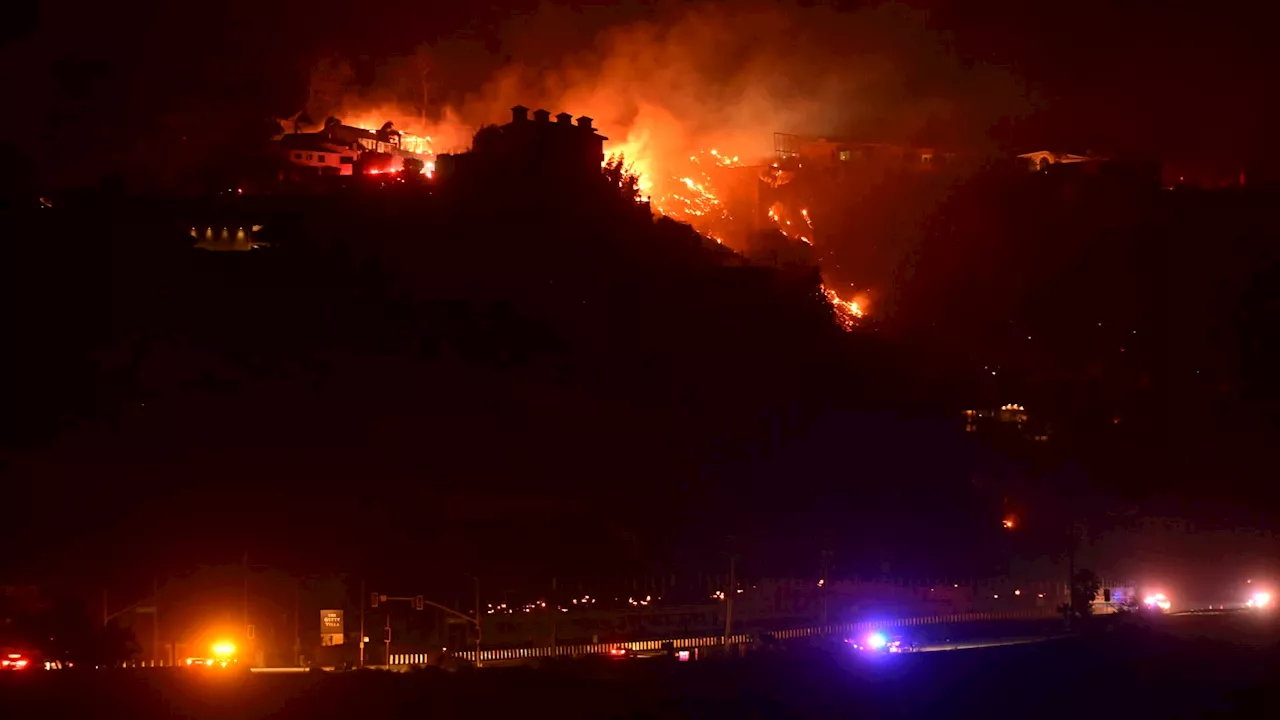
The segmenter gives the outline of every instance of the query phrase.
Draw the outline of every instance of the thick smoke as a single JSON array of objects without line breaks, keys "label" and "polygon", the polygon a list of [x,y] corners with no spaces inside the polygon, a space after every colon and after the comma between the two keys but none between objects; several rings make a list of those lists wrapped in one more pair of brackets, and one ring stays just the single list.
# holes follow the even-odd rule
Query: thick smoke
[{"label": "thick smoke", "polygon": [[317,123],[330,114],[371,126],[391,119],[399,129],[432,137],[437,151],[465,148],[479,125],[504,122],[515,103],[593,117],[613,150],[625,151],[644,172],[688,157],[691,152],[714,147],[754,163],[772,155],[773,132],[851,135],[873,141],[952,143],[978,148],[993,120],[1027,109],[1019,83],[999,69],[964,63],[948,53],[946,38],[929,29],[926,17],[894,4],[842,14],[826,8],[803,9],[729,3],[652,10],[645,17],[618,22],[617,16],[547,6],[532,15],[512,18],[490,36],[464,36],[420,47],[413,54],[381,61],[370,79],[360,80],[347,62],[333,60],[320,64],[313,75],[307,115]]}]

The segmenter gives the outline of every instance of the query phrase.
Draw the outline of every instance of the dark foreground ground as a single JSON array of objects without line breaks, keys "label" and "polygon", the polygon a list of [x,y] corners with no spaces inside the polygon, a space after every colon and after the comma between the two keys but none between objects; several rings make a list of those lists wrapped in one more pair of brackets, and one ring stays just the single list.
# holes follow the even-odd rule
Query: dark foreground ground
[{"label": "dark foreground ground", "polygon": [[51,717],[64,718],[322,718],[671,717],[716,718],[789,717],[1090,717],[1102,713],[1109,717],[1257,717],[1274,707],[1273,682],[1280,677],[1280,653],[1269,621],[1219,617],[1167,619],[1164,627],[1120,627],[1093,635],[1026,645],[884,657],[870,662],[833,649],[811,647],[756,653],[743,658],[680,664],[657,659],[580,662],[551,667],[455,672],[305,674],[284,676],[153,671],[69,671],[0,678],[0,714],[7,718]]}]

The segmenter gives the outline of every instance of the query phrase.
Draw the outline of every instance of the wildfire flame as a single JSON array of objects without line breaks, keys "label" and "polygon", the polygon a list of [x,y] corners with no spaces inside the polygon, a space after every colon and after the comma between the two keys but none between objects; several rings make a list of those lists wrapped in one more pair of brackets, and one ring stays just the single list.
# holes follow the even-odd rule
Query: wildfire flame
[{"label": "wildfire flame", "polygon": [[[421,173],[427,177],[434,177],[436,153],[434,149],[432,136],[401,129],[399,125],[400,120],[396,119],[392,123],[392,127],[398,135],[399,150],[416,155],[425,162]],[[389,118],[379,113],[367,111],[338,117],[342,124],[377,134]],[[382,174],[391,172],[400,173],[399,159],[391,169],[369,169],[366,174]],[[311,131],[320,129],[320,124],[312,122],[309,127],[302,127],[302,123],[298,123],[300,129]],[[392,118],[401,118],[401,113],[391,113]]]},{"label": "wildfire flame", "polygon": [[655,212],[689,224],[703,234],[719,242],[723,242],[718,225],[732,218],[715,190],[713,179],[704,169],[707,165],[717,168],[742,167],[738,156],[724,155],[713,149],[689,156],[689,168],[680,168],[681,174],[656,173],[650,160],[641,151],[641,143],[627,142],[614,147],[610,158],[621,156],[628,162],[628,170],[639,177],[637,185],[642,195],[648,199]]},{"label": "wildfire flame", "polygon": [[[688,156],[687,164],[675,160],[676,167],[659,166],[657,158],[665,157],[645,133],[634,133],[608,148],[606,164],[622,159],[625,165],[625,174],[636,176],[636,187],[641,197],[649,202],[654,212],[688,224],[708,238],[723,244],[727,224],[733,219],[716,187],[715,172],[745,167],[739,155],[723,153],[716,147],[700,150]],[[768,209],[768,217],[786,237],[813,246],[814,222],[807,207],[800,209],[797,215],[790,212],[779,202]],[[865,298],[844,299],[824,283],[819,290],[832,307],[837,323],[846,330],[854,329],[865,314]],[[430,178],[434,173],[436,152],[430,135],[400,130],[400,149],[422,156],[426,161],[424,172]],[[384,118],[368,113],[357,113],[342,119],[345,124],[375,132],[384,125]],[[760,177],[775,187],[790,181],[790,176],[774,164]],[[460,135],[457,128],[447,129],[446,135]]]},{"label": "wildfire flame", "polygon": [[852,330],[864,316],[863,304],[857,299],[843,300],[836,291],[829,288],[824,284],[819,288],[835,311],[837,323],[846,330]]},{"label": "wildfire flame", "polygon": [[[716,224],[732,219],[715,191],[712,178],[704,168],[732,168],[743,167],[738,156],[723,154],[714,148],[689,156],[690,174],[665,176],[655,173],[651,162],[643,156],[625,155],[629,146],[625,145],[614,150],[629,159],[628,171],[639,176],[637,186],[643,195],[647,195],[655,212],[689,224],[701,233],[719,243],[723,243]],[[779,201],[769,208],[767,215],[785,236],[812,246],[813,220],[807,207],[800,209],[797,222],[786,218],[786,209]],[[865,315],[865,298],[844,299],[834,290],[823,284],[820,288],[824,298],[831,304],[838,324],[846,330],[852,330]],[[653,191],[655,187],[661,188],[655,198]],[[802,220],[803,227],[795,226]]]},{"label": "wildfire flame", "polygon": [[[778,227],[779,231],[789,238],[798,240],[812,247],[813,243],[804,231],[797,232],[794,228],[792,221],[784,218],[785,210],[781,202],[777,202],[768,210],[768,216]],[[801,210],[802,216],[807,226],[812,230],[812,223],[806,210]]]}]

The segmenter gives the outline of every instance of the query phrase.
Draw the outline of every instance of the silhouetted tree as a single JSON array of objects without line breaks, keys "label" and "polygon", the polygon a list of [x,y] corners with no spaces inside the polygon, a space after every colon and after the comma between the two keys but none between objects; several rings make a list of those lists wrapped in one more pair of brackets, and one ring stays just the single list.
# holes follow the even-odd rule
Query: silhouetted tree
[{"label": "silhouetted tree", "polygon": [[1076,573],[1071,590],[1072,605],[1071,609],[1080,617],[1089,617],[1092,613],[1092,607],[1098,596],[1101,587],[1101,583],[1094,571],[1087,569],[1079,569]]},{"label": "silhouetted tree", "polygon": [[425,169],[425,162],[418,158],[408,157],[403,160],[402,172],[405,177],[410,178],[415,178],[421,176]]},{"label": "silhouetted tree", "polygon": [[634,201],[639,199],[640,194],[639,187],[639,175],[633,171],[633,166],[626,163],[624,154],[618,153],[609,156],[602,170],[610,185],[618,188],[621,196],[625,199]]},{"label": "silhouetted tree", "polygon": [[376,137],[380,141],[389,143],[398,144],[401,133],[395,130],[392,122],[387,120],[379,129],[376,133]]},{"label": "silhouetted tree", "polygon": [[495,150],[502,133],[498,126],[490,124],[482,126],[474,135],[472,141],[472,150],[478,152],[486,152]]}]

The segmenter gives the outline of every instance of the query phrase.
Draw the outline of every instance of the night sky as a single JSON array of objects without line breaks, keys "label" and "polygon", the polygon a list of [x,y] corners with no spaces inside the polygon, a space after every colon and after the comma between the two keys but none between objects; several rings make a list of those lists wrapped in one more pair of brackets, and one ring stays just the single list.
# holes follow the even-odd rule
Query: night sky
[{"label": "night sky", "polygon": [[[82,182],[93,174],[70,171],[85,162],[97,170],[186,137],[192,140],[212,128],[251,124],[265,117],[290,117],[305,104],[308,71],[322,58],[341,56],[363,65],[371,81],[375,65],[425,44],[468,48],[478,61],[456,64],[448,77],[432,76],[442,96],[460,96],[476,87],[488,66],[508,62],[534,62],[585,47],[600,29],[642,19],[659,21],[700,4],[608,3],[551,4],[539,11],[534,3],[476,6],[465,3],[386,3],[374,14],[361,4],[326,1],[301,3],[211,3],[179,7],[164,3],[131,3],[128,12],[117,6],[47,2],[9,26],[4,60],[11,96],[21,99],[4,118],[7,139],[27,161],[56,167]],[[1233,176],[1265,150],[1264,121],[1268,117],[1264,26],[1254,10],[1199,3],[1113,3],[1090,1],[1033,4],[925,2],[896,6],[934,34],[940,49],[965,64],[985,63],[1017,76],[1033,110],[993,133],[1018,146],[1060,145],[1144,153]],[[903,47],[904,54],[924,62],[938,47]]]}]

